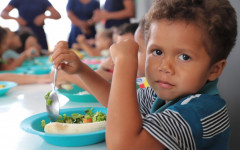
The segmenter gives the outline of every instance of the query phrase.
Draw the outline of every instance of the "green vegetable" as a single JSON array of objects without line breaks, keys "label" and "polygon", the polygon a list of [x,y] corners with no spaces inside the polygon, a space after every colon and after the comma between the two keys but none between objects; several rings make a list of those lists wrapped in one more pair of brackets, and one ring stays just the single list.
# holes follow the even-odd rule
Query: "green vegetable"
[{"label": "green vegetable", "polygon": [[92,108],[88,110],[85,110],[86,115],[85,116],[86,119],[91,118],[92,118],[94,114],[93,114],[92,110],[94,109]]},{"label": "green vegetable", "polygon": [[[90,118],[91,118],[93,122],[105,121],[106,119],[106,115],[104,113],[100,112],[93,113],[93,108],[92,108],[88,110],[85,110],[85,115],[80,114],[78,113],[74,113],[70,115],[72,116],[67,116],[66,114],[60,115],[59,116],[57,121],[55,122],[66,123],[83,123],[83,118],[87,119]],[[44,128],[46,124],[44,119],[43,121],[42,119],[41,124],[41,126]],[[48,94],[49,97],[50,92],[44,97],[46,98]]]},{"label": "green vegetable", "polygon": [[41,122],[41,126],[44,130],[44,128],[46,124],[45,120],[42,120]]},{"label": "green vegetable", "polygon": [[106,115],[101,112],[96,112],[92,118],[93,122],[105,121],[106,119]]},{"label": "green vegetable", "polygon": [[51,91],[50,91],[44,96],[46,97],[44,97],[46,101],[46,105],[49,106],[52,104],[52,101],[49,97]]}]

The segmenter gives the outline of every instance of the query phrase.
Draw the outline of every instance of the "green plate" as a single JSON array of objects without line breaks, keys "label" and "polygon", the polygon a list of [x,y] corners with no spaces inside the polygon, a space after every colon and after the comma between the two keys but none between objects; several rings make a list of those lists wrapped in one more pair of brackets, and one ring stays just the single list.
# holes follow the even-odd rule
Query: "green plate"
[{"label": "green plate", "polygon": [[79,87],[74,84],[73,83],[73,88],[70,90],[61,89],[57,89],[57,92],[69,98],[70,101],[73,101],[85,103],[94,102],[98,102],[96,98],[92,95],[88,93],[83,89]]}]

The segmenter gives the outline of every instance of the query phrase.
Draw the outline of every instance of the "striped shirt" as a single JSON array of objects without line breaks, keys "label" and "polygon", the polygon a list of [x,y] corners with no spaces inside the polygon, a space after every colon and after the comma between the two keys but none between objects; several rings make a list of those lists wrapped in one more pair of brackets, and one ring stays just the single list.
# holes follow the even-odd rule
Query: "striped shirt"
[{"label": "striped shirt", "polygon": [[160,142],[165,145],[165,147],[171,150],[196,150],[194,149],[203,150],[201,149],[208,150],[208,149],[215,150],[223,150],[228,149],[229,133],[230,133],[229,124],[229,117],[228,115],[225,101],[218,95],[204,94],[200,94],[190,95],[186,97],[181,99],[161,112],[154,113],[150,113],[151,108],[156,98],[154,91],[150,88],[143,89],[138,89],[138,98],[139,106],[143,119],[143,128],[146,130],[155,138]]}]

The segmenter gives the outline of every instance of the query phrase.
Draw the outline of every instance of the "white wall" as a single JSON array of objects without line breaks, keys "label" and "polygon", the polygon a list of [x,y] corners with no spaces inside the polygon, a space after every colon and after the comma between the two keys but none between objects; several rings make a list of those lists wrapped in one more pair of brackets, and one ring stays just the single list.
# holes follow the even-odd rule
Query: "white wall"
[{"label": "white wall", "polygon": [[238,33],[237,40],[236,44],[227,61],[228,61],[227,65],[222,74],[219,81],[219,89],[222,96],[223,97],[224,97],[227,102],[228,110],[230,115],[231,133],[230,146],[230,150],[234,150],[239,149],[240,145],[239,138],[240,140],[240,58],[240,7],[240,1],[238,0],[230,0],[231,3],[235,9],[237,14],[238,22]]}]

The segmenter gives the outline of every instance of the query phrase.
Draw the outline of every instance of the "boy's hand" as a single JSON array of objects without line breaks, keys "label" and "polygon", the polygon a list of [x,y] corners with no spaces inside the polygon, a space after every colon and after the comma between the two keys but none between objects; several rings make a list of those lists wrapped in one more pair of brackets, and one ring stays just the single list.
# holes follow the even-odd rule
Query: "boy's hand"
[{"label": "boy's hand", "polygon": [[137,43],[133,40],[131,40],[127,39],[129,40],[120,41],[119,43],[113,44],[110,48],[111,55],[114,63],[115,65],[117,61],[128,61],[137,60],[138,51],[138,47],[139,47]]},{"label": "boy's hand", "polygon": [[68,73],[69,74],[74,74],[79,72],[80,70],[81,62],[78,56],[72,51],[68,49],[68,45],[67,42],[63,41],[61,41],[57,43],[54,49],[54,51],[52,57],[53,63],[55,68],[61,69]]}]

